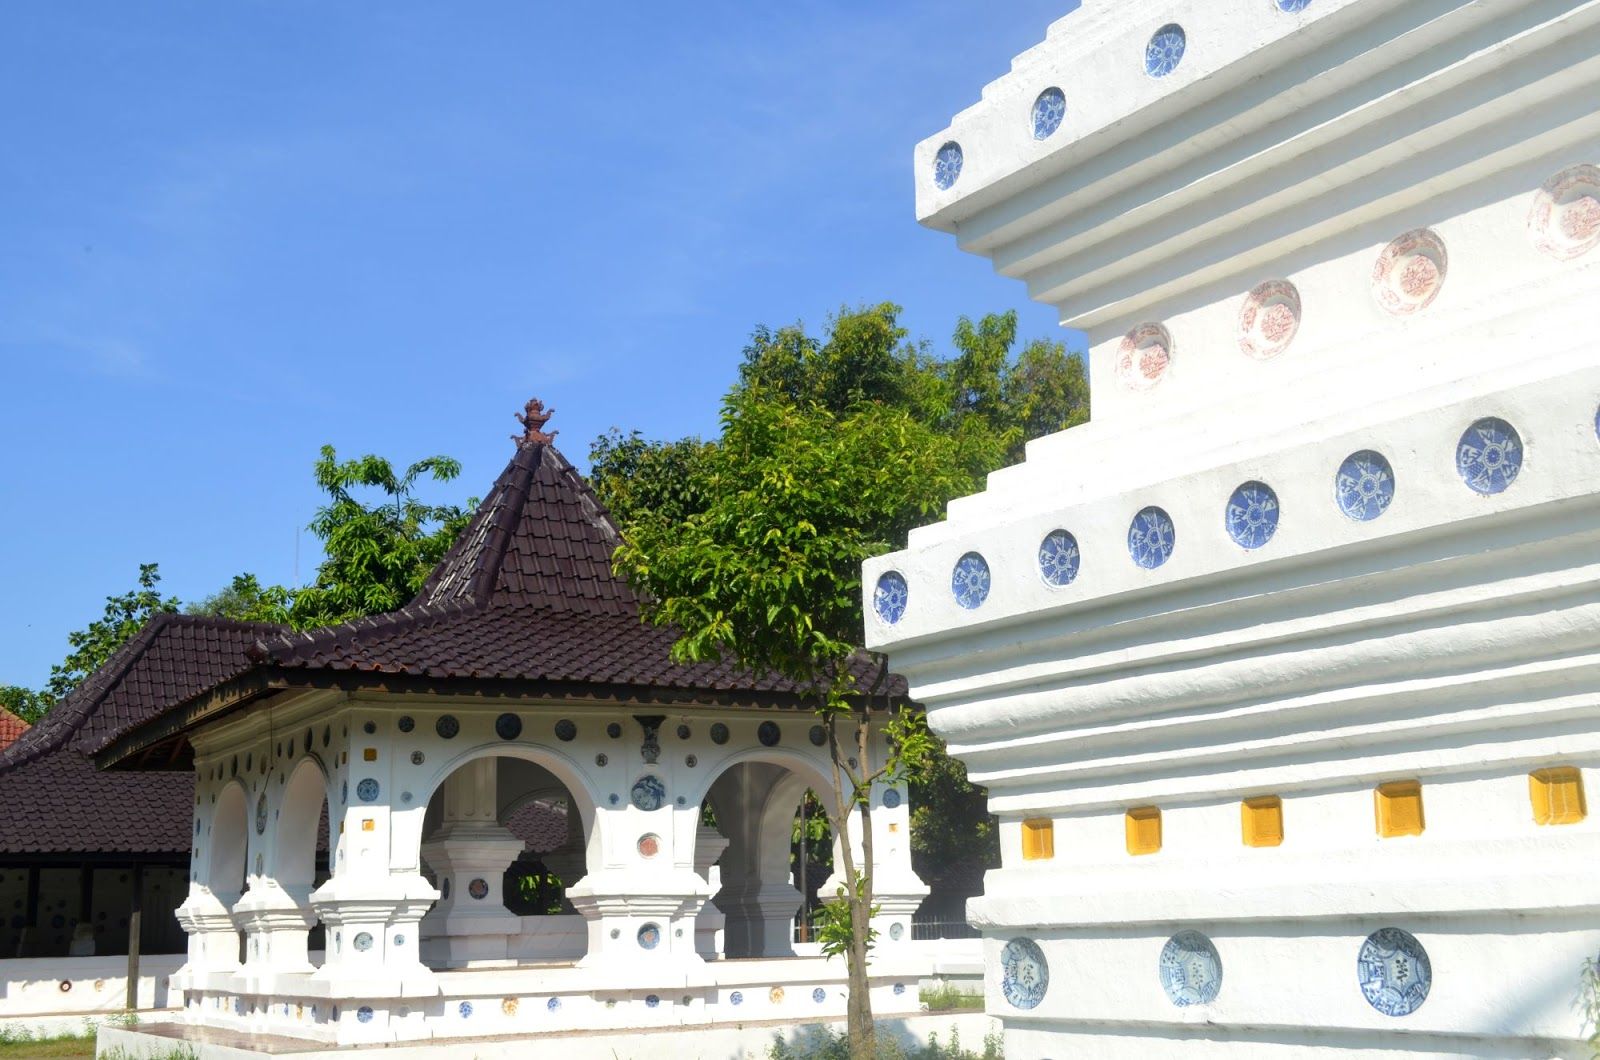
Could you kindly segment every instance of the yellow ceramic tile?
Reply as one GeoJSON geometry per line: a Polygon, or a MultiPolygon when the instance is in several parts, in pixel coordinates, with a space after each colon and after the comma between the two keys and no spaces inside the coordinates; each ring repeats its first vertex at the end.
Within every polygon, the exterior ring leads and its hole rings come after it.
{"type": "Polygon", "coordinates": [[[1422,834],[1425,824],[1420,781],[1398,781],[1379,785],[1375,792],[1375,804],[1378,835],[1385,837],[1391,837],[1422,834]]]}
{"type": "Polygon", "coordinates": [[[1134,855],[1152,854],[1160,850],[1162,845],[1162,831],[1161,814],[1159,808],[1151,806],[1130,809],[1126,812],[1125,823],[1126,843],[1129,854],[1134,855]]]}
{"type": "Polygon", "coordinates": [[[1022,822],[1022,848],[1024,860],[1045,860],[1052,859],[1054,855],[1053,842],[1053,821],[1046,819],[1029,819],[1022,822]]]}
{"type": "Polygon", "coordinates": [[[1582,821],[1586,816],[1586,804],[1581,774],[1577,768],[1559,767],[1539,770],[1529,774],[1529,786],[1535,822],[1541,825],[1568,824],[1582,821]]]}
{"type": "Polygon", "coordinates": [[[1243,844],[1253,847],[1268,847],[1280,845],[1284,835],[1282,800],[1277,796],[1264,796],[1242,800],[1241,806],[1243,844]]]}

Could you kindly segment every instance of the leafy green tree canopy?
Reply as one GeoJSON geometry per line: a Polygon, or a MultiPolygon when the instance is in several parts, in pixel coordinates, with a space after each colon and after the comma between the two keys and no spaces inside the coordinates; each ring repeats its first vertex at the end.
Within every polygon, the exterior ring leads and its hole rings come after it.
{"type": "Polygon", "coordinates": [[[986,473],[1020,454],[1029,429],[1057,429],[1085,418],[1088,393],[1081,361],[1058,344],[1034,343],[1012,359],[1017,319],[1010,314],[960,321],[955,334],[958,356],[940,360],[906,341],[895,306],[888,303],[837,314],[820,340],[798,327],[756,331],[722,409],[720,438],[708,447],[696,441],[692,464],[679,460],[681,444],[606,437],[592,450],[596,487],[623,527],[615,567],[643,592],[647,619],[679,630],[672,652],[680,662],[730,658],[749,670],[779,673],[812,690],[827,727],[834,768],[834,807],[829,823],[839,837],[846,886],[817,919],[824,952],[846,954],[851,982],[849,1017],[852,1056],[872,1056],[874,1040],[865,970],[872,934],[870,788],[876,781],[913,775],[935,757],[935,744],[918,717],[902,712],[889,724],[889,759],[873,763],[864,693],[881,692],[885,666],[871,687],[861,688],[854,665],[862,630],[860,562],[903,543],[911,527],[938,518],[951,498],[978,490],[986,473]],[[859,811],[865,864],[857,865],[848,836],[859,811]],[[671,500],[670,515],[651,506],[655,496],[671,500]],[[840,733],[848,718],[854,733],[840,733]]]}

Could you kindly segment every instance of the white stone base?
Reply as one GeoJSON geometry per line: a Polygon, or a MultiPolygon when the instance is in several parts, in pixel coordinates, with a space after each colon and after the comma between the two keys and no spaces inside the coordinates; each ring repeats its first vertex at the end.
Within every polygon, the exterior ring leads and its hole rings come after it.
{"type": "Polygon", "coordinates": [[[1449,1060],[1590,1060],[1591,1049],[1570,1043],[1547,1043],[1450,1035],[1392,1035],[1378,1030],[1331,1034],[1299,1029],[1259,1030],[1219,1029],[1200,1023],[1183,1027],[1153,1027],[1146,1025],[1108,1025],[1069,1029],[1050,1023],[1024,1027],[1013,1023],[1004,1034],[1005,1057],[1090,1057],[1102,1060],[1333,1060],[1449,1060]]]}
{"type": "MultiPolygon", "coordinates": [[[[698,1060],[756,1060],[767,1057],[775,1039],[798,1045],[825,1028],[843,1031],[843,1021],[813,1022],[777,1019],[722,1026],[706,1024],[659,1028],[646,1031],[545,1033],[380,1047],[384,1060],[465,1060],[557,1054],[564,1060],[672,1060],[677,1057],[698,1060]]],[[[182,1043],[193,1049],[196,1060],[245,1060],[281,1055],[281,1051],[236,1044],[237,1035],[175,1025],[136,1029],[104,1027],[97,1042],[97,1057],[115,1056],[129,1060],[151,1060],[167,1056],[182,1043]]],[[[879,1035],[891,1036],[907,1047],[925,1045],[933,1034],[946,1044],[956,1035],[964,1046],[981,1052],[984,1037],[998,1032],[998,1023],[979,1011],[879,1018],[879,1035]]],[[[294,1050],[295,1060],[337,1060],[350,1050],[312,1047],[309,1051],[294,1050]]]]}

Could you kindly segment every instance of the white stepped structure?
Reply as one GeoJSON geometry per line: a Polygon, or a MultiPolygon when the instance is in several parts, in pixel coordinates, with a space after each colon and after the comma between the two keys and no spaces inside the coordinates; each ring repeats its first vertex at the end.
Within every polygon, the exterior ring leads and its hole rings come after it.
{"type": "Polygon", "coordinates": [[[1004,863],[969,910],[986,935],[990,1011],[1005,1019],[1008,1055],[1023,1057],[1584,1057],[1583,963],[1600,949],[1600,834],[1583,798],[1600,780],[1600,421],[1600,4],[1591,0],[1087,0],[915,153],[918,217],[1018,279],[1089,337],[1094,421],[1029,444],[1026,458],[864,570],[868,643],[888,654],[1001,818],[1004,863]]]}

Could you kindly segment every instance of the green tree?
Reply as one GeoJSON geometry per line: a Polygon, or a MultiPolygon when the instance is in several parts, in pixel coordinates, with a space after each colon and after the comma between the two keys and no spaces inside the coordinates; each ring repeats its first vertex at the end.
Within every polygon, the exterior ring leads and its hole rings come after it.
{"type": "Polygon", "coordinates": [[[714,444],[695,437],[666,442],[646,440],[637,430],[625,435],[615,427],[590,444],[591,487],[614,514],[625,513],[631,518],[648,517],[676,523],[705,507],[706,501],[702,486],[714,444]]]}
{"type": "Polygon", "coordinates": [[[263,586],[252,572],[234,576],[229,586],[210,596],[185,606],[185,613],[202,616],[242,621],[282,622],[292,600],[292,592],[281,586],[263,586]]]}
{"type": "Polygon", "coordinates": [[[823,719],[832,755],[834,792],[829,822],[840,843],[845,883],[842,912],[822,921],[822,941],[849,958],[851,1047],[872,1056],[873,1032],[866,974],[873,889],[865,867],[873,862],[869,791],[879,780],[897,781],[925,757],[930,740],[918,714],[901,709],[889,719],[890,753],[880,760],[869,737],[869,709],[884,704],[887,671],[881,659],[865,682],[858,676],[860,562],[903,540],[909,528],[936,515],[948,497],[975,485],[959,452],[960,436],[940,434],[901,408],[863,401],[841,415],[819,405],[796,406],[746,382],[731,391],[724,405],[722,441],[708,459],[704,509],[675,524],[644,518],[630,524],[615,558],[618,569],[645,592],[648,619],[679,629],[672,653],[680,662],[731,658],[750,671],[783,674],[808,692],[823,719]],[[865,865],[857,863],[850,840],[858,814],[865,865]],[[828,933],[833,923],[849,923],[848,937],[828,933]]]}
{"type": "MultiPolygon", "coordinates": [[[[895,305],[886,303],[837,313],[819,340],[799,326],[756,330],[723,407],[721,438],[696,445],[692,467],[668,450],[681,443],[646,442],[633,435],[626,451],[604,438],[591,453],[596,489],[623,529],[616,567],[645,593],[647,619],[679,629],[673,653],[681,660],[733,659],[750,670],[782,673],[809,691],[824,717],[834,764],[835,807],[828,823],[843,839],[845,892],[817,917],[824,948],[849,958],[851,1047],[855,1056],[871,1056],[873,1039],[865,975],[872,905],[871,880],[855,862],[849,841],[853,818],[871,814],[867,796],[874,781],[926,774],[928,785],[949,784],[953,789],[928,800],[967,814],[965,821],[927,838],[928,845],[986,858],[994,851],[992,818],[958,765],[942,755],[918,716],[894,714],[888,760],[874,761],[867,738],[867,709],[883,693],[887,670],[879,659],[873,675],[863,677],[856,648],[862,632],[860,562],[903,543],[910,528],[938,517],[949,499],[980,489],[985,474],[1020,455],[1027,437],[1083,421],[1089,396],[1081,360],[1058,343],[1032,342],[1015,359],[1016,317],[1007,313],[958,324],[955,357],[940,358],[906,339],[895,305]]],[[[872,864],[870,821],[863,820],[863,855],[872,864]]]]}
{"type": "Polygon", "coordinates": [[[36,723],[53,706],[54,700],[46,693],[21,686],[0,686],[0,705],[31,725],[36,723]]]}
{"type": "Polygon", "coordinates": [[[459,461],[443,456],[428,457],[397,473],[390,460],[371,454],[340,462],[333,447],[324,445],[314,466],[315,481],[329,496],[309,526],[321,542],[325,556],[311,584],[301,587],[263,586],[253,573],[238,574],[227,588],[191,606],[191,612],[232,619],[281,623],[296,629],[315,628],[397,609],[413,598],[469,520],[476,501],[463,506],[426,504],[415,496],[416,483],[426,475],[436,482],[450,482],[460,474],[459,461]],[[378,491],[374,503],[365,503],[360,492],[378,491]]]}

